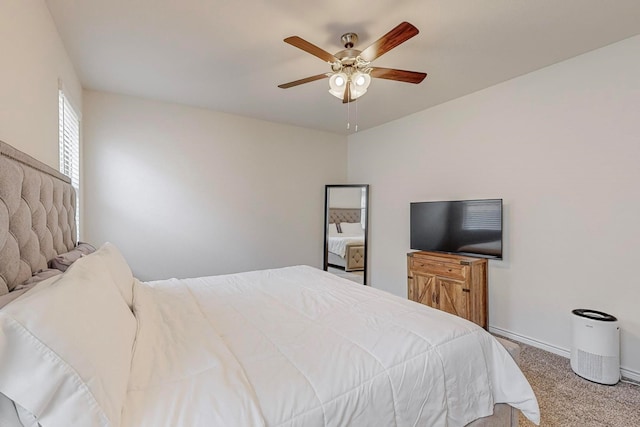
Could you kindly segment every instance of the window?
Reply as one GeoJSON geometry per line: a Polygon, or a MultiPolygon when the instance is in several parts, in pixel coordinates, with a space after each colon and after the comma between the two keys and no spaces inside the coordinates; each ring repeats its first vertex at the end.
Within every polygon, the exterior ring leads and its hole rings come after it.
{"type": "Polygon", "coordinates": [[[79,117],[62,90],[59,90],[59,137],[60,171],[69,177],[76,192],[76,212],[75,212],[77,236],[79,240],[80,228],[79,226],[80,186],[80,122],[79,117]]]}

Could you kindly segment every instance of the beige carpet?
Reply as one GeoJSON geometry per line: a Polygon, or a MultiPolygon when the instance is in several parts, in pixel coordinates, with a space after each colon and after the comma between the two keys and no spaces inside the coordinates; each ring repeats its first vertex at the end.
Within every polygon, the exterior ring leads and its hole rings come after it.
{"type": "MultiPolygon", "coordinates": [[[[640,427],[640,386],[620,382],[614,386],[601,385],[582,379],[571,370],[569,359],[520,343],[521,349],[520,364],[523,372],[529,381],[537,397],[541,411],[541,427],[640,427]]],[[[520,414],[519,426],[535,426],[520,414]]]]}

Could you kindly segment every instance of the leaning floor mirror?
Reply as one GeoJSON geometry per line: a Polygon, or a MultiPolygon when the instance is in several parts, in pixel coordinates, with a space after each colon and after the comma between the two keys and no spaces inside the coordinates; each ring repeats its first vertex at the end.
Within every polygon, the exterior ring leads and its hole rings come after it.
{"type": "Polygon", "coordinates": [[[369,193],[369,185],[325,185],[325,228],[324,251],[324,270],[343,277],[361,284],[367,285],[367,273],[368,269],[367,260],[369,193]]]}

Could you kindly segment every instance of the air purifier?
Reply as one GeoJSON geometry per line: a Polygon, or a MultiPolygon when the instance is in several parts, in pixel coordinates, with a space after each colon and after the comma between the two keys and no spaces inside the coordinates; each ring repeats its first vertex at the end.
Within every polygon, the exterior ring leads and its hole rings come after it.
{"type": "Polygon", "coordinates": [[[586,379],[597,383],[611,385],[616,384],[620,378],[620,331],[617,318],[609,314],[594,310],[584,309],[574,309],[572,313],[572,329],[571,368],[576,374],[586,379]]]}

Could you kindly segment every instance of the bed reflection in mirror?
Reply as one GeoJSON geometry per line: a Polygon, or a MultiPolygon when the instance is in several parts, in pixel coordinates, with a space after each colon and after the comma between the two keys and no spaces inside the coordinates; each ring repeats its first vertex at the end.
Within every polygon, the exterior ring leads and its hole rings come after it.
{"type": "Polygon", "coordinates": [[[325,228],[324,251],[324,270],[364,285],[367,285],[367,268],[368,202],[369,185],[325,185],[325,228]]]}

